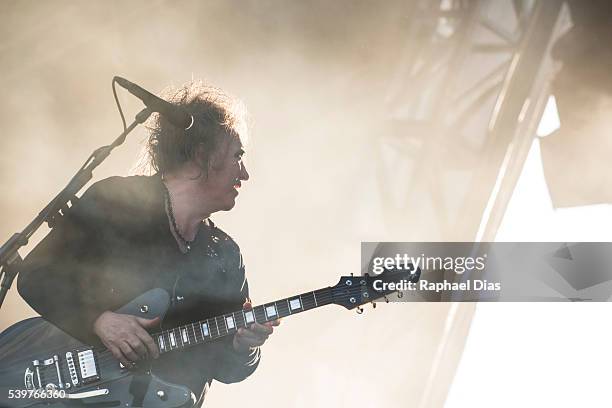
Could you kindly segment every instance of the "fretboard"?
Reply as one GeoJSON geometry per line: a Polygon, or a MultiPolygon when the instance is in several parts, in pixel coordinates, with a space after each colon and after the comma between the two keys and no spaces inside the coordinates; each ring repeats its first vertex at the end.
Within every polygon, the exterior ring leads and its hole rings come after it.
{"type": "Polygon", "coordinates": [[[257,306],[248,311],[240,310],[195,322],[160,332],[152,334],[161,354],[199,344],[207,343],[225,336],[236,333],[239,328],[243,328],[255,323],[263,323],[272,321],[319,307],[332,303],[332,288],[325,288],[257,306]]]}

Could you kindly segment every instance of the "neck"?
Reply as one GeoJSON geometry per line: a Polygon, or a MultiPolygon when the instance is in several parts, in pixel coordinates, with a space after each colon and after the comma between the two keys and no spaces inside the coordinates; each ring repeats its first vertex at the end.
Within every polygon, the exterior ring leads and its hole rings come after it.
{"type": "Polygon", "coordinates": [[[212,212],[206,198],[202,193],[201,182],[202,184],[202,178],[196,178],[197,174],[182,172],[177,172],[164,175],[164,182],[170,194],[170,199],[175,220],[178,228],[185,239],[190,240],[194,240],[202,220],[208,218],[212,212]]]}

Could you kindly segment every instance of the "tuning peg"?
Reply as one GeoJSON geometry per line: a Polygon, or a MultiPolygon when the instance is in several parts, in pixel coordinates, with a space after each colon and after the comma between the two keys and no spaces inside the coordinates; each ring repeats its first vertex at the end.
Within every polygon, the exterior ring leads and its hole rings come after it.
{"type": "Polygon", "coordinates": [[[361,314],[364,312],[363,308],[359,306],[358,306],[356,310],[356,313],[360,315],[361,314]]]}
{"type": "Polygon", "coordinates": [[[384,299],[386,303],[389,303],[389,300],[385,294],[384,299]]]}
{"type": "Polygon", "coordinates": [[[403,292],[399,291],[398,293],[397,291],[397,296],[399,299],[403,298],[404,294],[403,292]]]}
{"type": "Polygon", "coordinates": [[[354,276],[354,273],[349,274],[352,276],[354,276]]]}
{"type": "Polygon", "coordinates": [[[375,302],[371,302],[373,310],[374,309],[376,308],[376,303],[375,302]]]}

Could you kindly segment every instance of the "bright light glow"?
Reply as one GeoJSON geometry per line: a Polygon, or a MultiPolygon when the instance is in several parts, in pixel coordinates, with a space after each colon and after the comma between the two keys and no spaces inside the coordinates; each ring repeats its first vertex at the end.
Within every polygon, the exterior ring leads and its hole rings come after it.
{"type": "Polygon", "coordinates": [[[496,237],[496,241],[537,241],[548,242],[563,241],[567,242],[580,241],[612,241],[612,206],[603,204],[559,209],[554,208],[547,187],[542,165],[539,140],[536,139],[529,152],[524,166],[496,237]]]}
{"type": "Polygon", "coordinates": [[[540,137],[544,137],[549,135],[561,127],[560,119],[557,107],[556,99],[552,94],[548,100],[544,111],[538,127],[536,133],[540,137]]]}
{"type": "MultiPolygon", "coordinates": [[[[577,406],[598,407],[609,400],[609,386],[606,381],[608,369],[612,364],[612,326],[604,324],[609,318],[609,307],[604,304],[548,303],[482,303],[477,306],[463,356],[446,402],[445,408],[514,407],[518,406],[568,408],[577,406]]],[[[612,205],[598,205],[561,209],[554,209],[547,189],[542,166],[539,140],[535,139],[496,238],[497,241],[612,241],[612,205]]],[[[550,134],[559,126],[554,97],[549,102],[539,130],[543,134],[550,134]]]]}
{"type": "MultiPolygon", "coordinates": [[[[476,237],[476,241],[482,240],[485,228],[489,221],[490,214],[497,198],[501,185],[506,173],[508,163],[514,152],[510,149],[505,156],[489,200],[483,214],[479,228],[476,237]]],[[[549,135],[560,128],[560,121],[555,97],[551,95],[548,100],[538,127],[536,132],[539,137],[544,137],[549,135]]],[[[530,193],[541,194],[547,194],[545,183],[534,183],[524,186],[529,189],[530,193]]],[[[529,173],[536,171],[533,166],[538,166],[532,157],[529,168],[529,173]]],[[[527,110],[529,105],[529,100],[527,100],[519,116],[522,117],[527,110]]],[[[539,156],[539,144],[538,146],[538,158],[539,156]]],[[[530,153],[530,157],[534,155],[530,153]]]]}
{"type": "Polygon", "coordinates": [[[604,323],[609,320],[609,309],[607,304],[567,303],[480,303],[477,308],[459,367],[444,408],[485,408],[546,407],[563,408],[608,406],[610,399],[608,374],[612,361],[610,346],[612,339],[612,326],[604,323]]]}

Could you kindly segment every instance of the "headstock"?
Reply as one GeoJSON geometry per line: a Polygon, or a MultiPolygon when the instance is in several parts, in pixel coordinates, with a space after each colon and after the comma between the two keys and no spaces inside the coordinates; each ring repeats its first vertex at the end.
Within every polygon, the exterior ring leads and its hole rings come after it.
{"type": "Polygon", "coordinates": [[[417,268],[415,271],[399,270],[386,270],[377,275],[370,275],[367,273],[362,276],[345,276],[341,277],[339,282],[332,288],[333,303],[343,306],[350,310],[358,307],[364,304],[375,301],[395,292],[401,292],[396,287],[400,284],[414,283],[418,281],[422,270],[417,268]]]}

